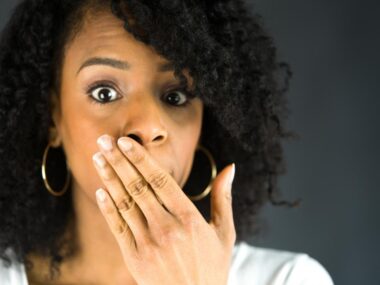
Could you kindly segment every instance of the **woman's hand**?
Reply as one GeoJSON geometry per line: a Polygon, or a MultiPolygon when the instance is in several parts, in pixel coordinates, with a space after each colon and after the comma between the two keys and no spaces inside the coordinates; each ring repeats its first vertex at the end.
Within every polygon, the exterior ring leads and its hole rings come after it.
{"type": "Polygon", "coordinates": [[[226,285],[229,271],[232,252],[236,237],[232,211],[231,186],[234,174],[234,165],[227,166],[214,180],[211,195],[211,222],[207,222],[195,206],[178,185],[171,175],[161,168],[143,147],[135,141],[127,137],[120,138],[117,143],[112,137],[105,135],[98,140],[101,151],[94,155],[95,166],[107,190],[99,189],[97,193],[98,205],[119,245],[126,264],[131,274],[139,285],[175,284],[208,285],[226,285]]]}

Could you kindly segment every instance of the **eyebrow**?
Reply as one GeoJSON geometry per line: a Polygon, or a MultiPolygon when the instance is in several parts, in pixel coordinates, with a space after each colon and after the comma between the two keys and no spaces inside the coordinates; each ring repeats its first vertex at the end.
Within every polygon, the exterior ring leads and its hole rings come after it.
{"type": "MultiPolygon", "coordinates": [[[[125,61],[121,61],[116,59],[100,57],[94,57],[85,61],[77,71],[77,75],[83,69],[90,66],[99,65],[109,66],[118,69],[125,70],[129,70],[131,67],[130,63],[129,63],[125,61]]],[[[174,68],[173,64],[169,62],[170,63],[165,63],[161,64],[158,68],[158,71],[161,72],[173,71],[175,69],[174,68]]]]}

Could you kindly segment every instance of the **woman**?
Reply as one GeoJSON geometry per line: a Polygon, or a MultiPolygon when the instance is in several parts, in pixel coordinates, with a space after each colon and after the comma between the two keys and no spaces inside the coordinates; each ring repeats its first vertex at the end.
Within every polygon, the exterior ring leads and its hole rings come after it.
{"type": "Polygon", "coordinates": [[[256,230],[258,211],[264,203],[291,204],[275,200],[276,178],[283,170],[283,159],[280,139],[291,136],[282,128],[286,112],[283,87],[277,72],[286,65],[278,64],[272,40],[263,30],[258,17],[249,14],[242,1],[177,1],[25,0],[18,5],[2,35],[0,57],[0,147],[1,159],[0,222],[1,284],[211,284],[332,284],[329,275],[319,263],[307,255],[252,247],[245,242],[256,230]]]}

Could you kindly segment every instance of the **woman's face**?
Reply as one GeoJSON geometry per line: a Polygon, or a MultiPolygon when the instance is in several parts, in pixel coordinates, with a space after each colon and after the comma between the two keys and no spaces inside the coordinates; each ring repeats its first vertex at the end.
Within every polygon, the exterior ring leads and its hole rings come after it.
{"type": "MultiPolygon", "coordinates": [[[[148,46],[135,40],[132,35],[126,32],[123,27],[123,22],[110,13],[105,11],[92,16],[88,15],[80,32],[67,47],[63,61],[60,96],[53,106],[53,117],[58,135],[57,138],[62,142],[73,180],[73,190],[84,195],[95,203],[95,190],[103,185],[93,165],[92,156],[98,151],[97,138],[104,134],[109,134],[116,139],[122,136],[131,136],[137,139],[167,172],[171,174],[182,188],[191,172],[194,153],[200,136],[203,110],[203,104],[199,98],[189,99],[180,88],[179,80],[174,77],[173,70],[164,65],[169,63],[148,46]]],[[[187,71],[184,71],[190,86],[193,82],[187,71]]]]}

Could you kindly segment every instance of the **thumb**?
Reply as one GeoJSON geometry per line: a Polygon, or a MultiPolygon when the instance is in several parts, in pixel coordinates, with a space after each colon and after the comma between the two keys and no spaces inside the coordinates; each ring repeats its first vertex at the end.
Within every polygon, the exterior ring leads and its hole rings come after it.
{"type": "Polygon", "coordinates": [[[235,230],[233,218],[232,199],[232,183],[234,178],[235,172],[235,164],[233,163],[223,169],[219,174],[214,180],[212,185],[211,198],[211,220],[210,224],[214,227],[221,239],[230,239],[235,236],[235,230]]]}

